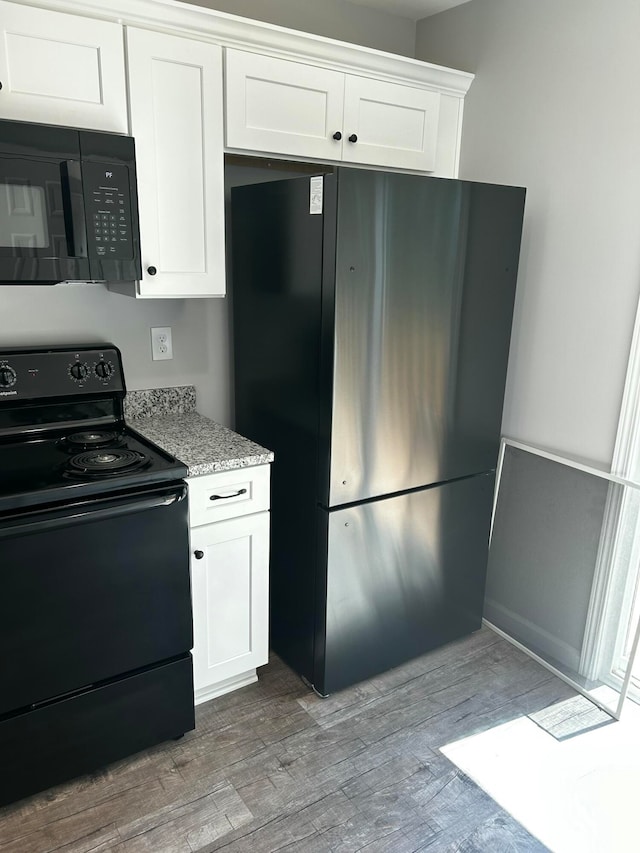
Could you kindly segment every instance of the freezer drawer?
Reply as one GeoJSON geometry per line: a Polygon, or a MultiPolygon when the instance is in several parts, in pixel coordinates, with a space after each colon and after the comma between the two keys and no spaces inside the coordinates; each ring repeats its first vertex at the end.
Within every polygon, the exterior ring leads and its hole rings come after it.
{"type": "Polygon", "coordinates": [[[494,479],[492,472],[405,494],[331,512],[320,512],[321,540],[327,543],[326,595],[319,583],[314,678],[314,688],[325,695],[384,671],[426,651],[478,629],[481,624],[494,479]]]}

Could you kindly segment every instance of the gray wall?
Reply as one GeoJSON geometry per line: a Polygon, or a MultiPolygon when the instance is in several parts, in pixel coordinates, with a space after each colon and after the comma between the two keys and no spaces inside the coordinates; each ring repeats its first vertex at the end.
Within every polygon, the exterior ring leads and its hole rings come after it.
{"type": "Polygon", "coordinates": [[[282,26],[394,53],[414,57],[416,27],[413,21],[400,16],[352,4],[343,0],[189,0],[198,5],[282,26]]]}
{"type": "Polygon", "coordinates": [[[226,423],[229,414],[228,355],[225,300],[137,300],[109,292],[104,285],[57,285],[52,287],[0,287],[0,345],[31,345],[57,343],[112,342],[122,350],[127,386],[132,389],[181,384],[196,384],[200,411],[226,423]],[[151,358],[150,331],[151,326],[172,326],[174,360],[153,362],[151,358]]]}
{"type": "MultiPolygon", "coordinates": [[[[137,300],[110,292],[102,285],[58,287],[51,288],[33,287],[0,287],[0,346],[19,344],[46,344],[54,342],[112,341],[122,349],[128,386],[133,389],[188,383],[196,384],[199,410],[225,424],[231,424],[230,362],[227,299],[161,300],[137,300]],[[174,357],[172,361],[152,362],[150,348],[150,326],[171,325],[173,332],[174,357]]],[[[226,11],[373,46],[393,52],[413,54],[416,25],[406,19],[351,5],[338,0],[228,0],[210,4],[226,11]]]]}
{"type": "Polygon", "coordinates": [[[462,139],[461,176],[470,179],[520,184],[528,188],[526,220],[503,427],[505,435],[607,466],[611,462],[640,281],[640,111],[636,106],[640,76],[640,3],[636,0],[475,0],[417,23],[417,57],[477,73],[466,100],[462,139]]]}

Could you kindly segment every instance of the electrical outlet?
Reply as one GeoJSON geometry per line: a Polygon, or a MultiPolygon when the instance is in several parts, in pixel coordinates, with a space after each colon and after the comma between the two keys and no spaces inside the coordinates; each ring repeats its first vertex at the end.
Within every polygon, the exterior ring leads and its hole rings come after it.
{"type": "Polygon", "coordinates": [[[171,327],[156,327],[151,329],[152,360],[167,360],[173,358],[172,339],[172,332],[171,327]]]}

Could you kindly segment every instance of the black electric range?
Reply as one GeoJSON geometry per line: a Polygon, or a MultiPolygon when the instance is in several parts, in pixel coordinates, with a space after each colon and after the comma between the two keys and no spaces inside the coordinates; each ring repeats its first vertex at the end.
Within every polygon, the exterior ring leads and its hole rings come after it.
{"type": "Polygon", "coordinates": [[[10,802],[96,768],[166,739],[178,737],[194,727],[192,664],[190,653],[192,642],[186,467],[127,426],[123,413],[125,382],[120,351],[111,344],[0,351],[0,568],[2,576],[0,603],[0,749],[4,767],[0,779],[0,804],[10,802]]]}

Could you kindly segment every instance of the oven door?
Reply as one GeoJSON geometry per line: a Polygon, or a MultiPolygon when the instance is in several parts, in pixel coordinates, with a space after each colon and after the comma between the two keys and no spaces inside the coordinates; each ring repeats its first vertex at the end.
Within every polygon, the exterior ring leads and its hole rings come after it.
{"type": "Polygon", "coordinates": [[[36,283],[51,284],[67,280],[90,280],[90,274],[84,213],[80,162],[73,160],[62,161],[32,158],[24,158],[2,155],[0,159],[0,284],[36,283]]]}
{"type": "Polygon", "coordinates": [[[94,500],[70,507],[0,519],[0,569],[2,588],[0,599],[0,716],[182,655],[192,647],[192,631],[186,486],[180,484],[124,497],[94,500]]]}

